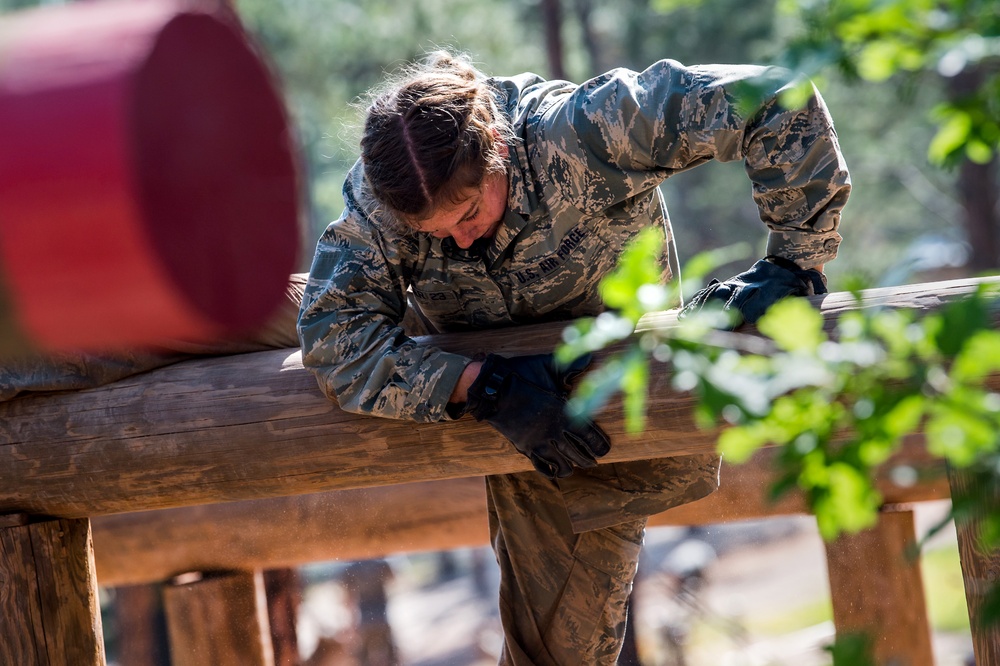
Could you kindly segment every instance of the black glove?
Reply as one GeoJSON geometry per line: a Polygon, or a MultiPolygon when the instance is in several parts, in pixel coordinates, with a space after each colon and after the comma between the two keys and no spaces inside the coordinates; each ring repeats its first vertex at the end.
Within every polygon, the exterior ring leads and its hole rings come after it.
{"type": "Polygon", "coordinates": [[[531,460],[536,470],[548,478],[561,478],[571,475],[574,467],[587,468],[596,466],[596,459],[610,451],[610,442],[604,432],[592,421],[576,422],[566,414],[565,408],[571,380],[589,366],[590,356],[581,357],[564,369],[558,369],[551,354],[546,354],[507,358],[491,354],[486,359],[478,376],[469,389],[466,411],[479,421],[484,420],[511,441],[517,450],[531,460]]]}
{"type": "MultiPolygon", "coordinates": [[[[722,301],[724,311],[740,314],[742,320],[754,324],[772,304],[787,296],[809,296],[827,293],[825,277],[821,272],[814,269],[801,269],[795,263],[780,257],[770,256],[756,262],[750,269],[724,281],[712,280],[709,285],[696,293],[679,314],[682,318],[704,307],[709,300],[722,301]]],[[[741,322],[735,321],[734,327],[741,322]]]]}

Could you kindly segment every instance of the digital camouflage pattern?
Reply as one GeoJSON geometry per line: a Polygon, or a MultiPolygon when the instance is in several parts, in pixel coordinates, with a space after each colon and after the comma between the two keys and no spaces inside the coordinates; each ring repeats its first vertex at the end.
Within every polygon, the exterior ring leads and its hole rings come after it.
{"type": "Polygon", "coordinates": [[[573,475],[553,482],[534,472],[486,477],[491,540],[501,569],[499,606],[504,632],[504,646],[500,662],[501,666],[611,666],[617,661],[625,631],[627,601],[631,591],[648,516],[706,496],[718,488],[719,457],[702,455],[599,465],[595,468],[575,470],[573,475]]]}
{"type": "Polygon", "coordinates": [[[586,531],[568,540],[565,535],[572,533],[560,493],[554,485],[536,472],[491,476],[487,489],[490,530],[501,571],[499,609],[504,630],[504,643],[500,664],[522,666],[610,666],[616,663],[625,631],[626,608],[641,548],[646,520],[645,516],[603,529],[586,531]]]}
{"type": "MultiPolygon", "coordinates": [[[[509,194],[506,215],[495,237],[462,251],[451,240],[402,231],[380,215],[358,162],[344,184],[345,212],[319,239],[298,322],[304,363],[315,372],[321,389],[345,410],[418,421],[447,420],[446,402],[469,359],[415,342],[403,329],[409,296],[432,331],[468,330],[597,314],[602,307],[597,284],[614,266],[624,245],[645,227],[668,228],[659,182],[710,159],[744,161],[763,222],[769,227],[768,253],[783,256],[805,268],[822,265],[836,256],[840,215],[851,186],[827,109],[817,94],[800,110],[783,109],[773,97],[788,80],[774,71],[755,67],[688,67],[662,60],[641,73],[618,69],[580,85],[530,75],[490,80],[501,108],[511,117],[517,139],[510,147],[509,194]],[[735,100],[741,85],[751,79],[770,82],[771,98],[749,119],[740,116],[735,100]]],[[[506,641],[501,663],[517,666],[610,665],[616,662],[624,632],[625,610],[639,555],[646,516],[712,493],[718,484],[719,458],[709,455],[601,465],[553,482],[533,472],[487,477],[491,536],[501,571],[500,607],[506,641]]],[[[669,279],[668,261],[663,255],[663,278],[669,279]]]]}
{"type": "Polygon", "coordinates": [[[452,242],[417,233],[401,233],[380,216],[358,163],[343,187],[347,209],[319,240],[299,321],[304,363],[315,371],[322,390],[345,410],[419,421],[446,420],[446,401],[469,359],[412,342],[401,329],[409,289],[427,321],[440,332],[589,316],[601,311],[598,280],[613,268],[624,244],[646,226],[662,227],[667,213],[657,185],[670,175],[710,160],[744,160],[762,220],[769,228],[768,253],[783,256],[807,269],[835,258],[840,239],[837,228],[850,189],[849,178],[826,107],[817,94],[804,109],[787,110],[772,99],[748,121],[737,112],[734,91],[749,79],[767,80],[775,92],[786,80],[763,68],[742,66],[684,67],[673,61],[660,61],[641,73],[617,69],[578,86],[564,81],[547,82],[532,74],[491,80],[502,109],[510,115],[518,139],[511,147],[509,207],[495,238],[465,252],[452,242]]]}

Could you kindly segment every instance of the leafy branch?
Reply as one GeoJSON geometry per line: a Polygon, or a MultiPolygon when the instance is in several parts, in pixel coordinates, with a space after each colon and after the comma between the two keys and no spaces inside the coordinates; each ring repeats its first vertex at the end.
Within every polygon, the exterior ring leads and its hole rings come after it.
{"type": "MultiPolygon", "coordinates": [[[[680,299],[675,286],[657,284],[662,236],[652,230],[642,233],[623,255],[618,268],[603,281],[600,291],[611,311],[568,327],[556,355],[563,361],[616,344],[620,349],[582,383],[569,405],[578,414],[594,414],[620,391],[630,432],[643,429],[650,372],[669,372],[673,388],[696,395],[696,422],[705,429],[723,425],[717,448],[730,462],[743,462],[762,446],[779,446],[779,480],[771,493],[776,497],[796,487],[803,492],[826,540],[874,525],[882,498],[873,482],[874,471],[896,452],[905,436],[923,431],[929,451],[957,469],[968,469],[994,488],[1000,480],[1000,456],[997,444],[1000,431],[1000,395],[991,389],[987,379],[1000,369],[1000,333],[990,327],[995,288],[984,284],[972,295],[919,318],[913,311],[863,307],[841,316],[828,334],[822,314],[803,298],[780,300],[758,323],[759,336],[723,329],[731,323],[721,310],[696,313],[668,327],[648,315],[680,299]]],[[[1000,518],[987,493],[964,499],[961,510],[985,518],[986,547],[1000,546],[1000,518]]],[[[915,469],[895,469],[896,479],[916,478],[915,469]]]]}

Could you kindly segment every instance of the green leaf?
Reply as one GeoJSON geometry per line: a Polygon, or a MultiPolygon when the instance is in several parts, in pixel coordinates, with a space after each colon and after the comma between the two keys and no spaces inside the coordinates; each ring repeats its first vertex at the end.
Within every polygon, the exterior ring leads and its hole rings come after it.
{"type": "Polygon", "coordinates": [[[858,70],[862,77],[870,81],[879,82],[889,79],[899,68],[898,54],[900,47],[899,43],[891,41],[877,41],[868,44],[862,49],[858,57],[858,70]]]}
{"type": "Polygon", "coordinates": [[[758,424],[750,426],[738,426],[727,429],[722,432],[717,443],[718,450],[727,461],[739,464],[747,461],[757,450],[768,442],[767,429],[758,424]]]}
{"type": "Polygon", "coordinates": [[[972,121],[969,114],[959,109],[950,107],[947,111],[943,113],[943,119],[937,133],[929,144],[928,156],[931,161],[937,164],[944,164],[950,157],[963,148],[967,142],[972,130],[972,121]]]}
{"type": "Polygon", "coordinates": [[[955,358],[951,370],[951,375],[954,380],[960,382],[979,382],[1000,369],[1000,332],[993,330],[982,330],[974,333],[965,343],[955,358]]]}
{"type": "MultiPolygon", "coordinates": [[[[634,324],[643,314],[653,310],[644,308],[642,300],[639,296],[640,290],[646,285],[659,285],[663,271],[661,260],[664,247],[664,233],[657,227],[650,227],[643,230],[627,243],[614,270],[603,278],[599,286],[599,292],[604,302],[609,308],[617,310],[634,324]]],[[[654,306],[662,309],[662,302],[654,306]]]]}
{"type": "Polygon", "coordinates": [[[926,398],[921,394],[911,394],[901,399],[881,417],[881,425],[886,434],[894,438],[899,438],[916,430],[922,420],[926,406],[926,398]]]}
{"type": "MultiPolygon", "coordinates": [[[[938,404],[933,406],[925,430],[927,438],[927,448],[932,454],[944,457],[957,467],[965,467],[973,463],[981,453],[993,451],[997,448],[997,424],[970,409],[966,409],[962,402],[971,406],[975,400],[977,392],[968,391],[961,399],[958,405],[938,404]]],[[[983,400],[982,392],[978,392],[979,402],[983,400]]]]}
{"type": "Polygon", "coordinates": [[[960,353],[966,342],[978,331],[989,328],[990,322],[986,299],[984,292],[978,291],[971,296],[948,303],[940,312],[941,322],[934,338],[941,352],[947,356],[954,356],[960,353]]]}
{"type": "Polygon", "coordinates": [[[623,371],[620,382],[623,393],[623,403],[626,419],[626,428],[629,433],[637,433],[642,431],[645,425],[646,411],[646,401],[649,377],[649,362],[643,353],[638,350],[634,350],[625,358],[623,371]]]}
{"type": "Polygon", "coordinates": [[[759,330],[774,341],[779,347],[787,351],[815,351],[827,338],[823,328],[823,315],[804,298],[786,298],[772,305],[757,324],[759,330]]]}
{"type": "Polygon", "coordinates": [[[680,9],[696,7],[701,4],[702,0],[653,0],[651,6],[654,11],[661,13],[670,13],[680,9]]]}
{"type": "Polygon", "coordinates": [[[620,357],[615,356],[608,360],[599,367],[585,375],[569,400],[567,406],[567,411],[573,418],[580,419],[590,418],[608,403],[611,397],[620,390],[624,367],[620,357]]]}
{"type": "Polygon", "coordinates": [[[785,109],[803,109],[815,93],[813,82],[804,78],[785,88],[781,92],[779,96],[779,102],[785,109]]]}
{"type": "Polygon", "coordinates": [[[875,666],[872,637],[866,633],[842,633],[838,632],[835,642],[825,648],[831,655],[833,662],[833,666],[875,666]]]}
{"type": "Polygon", "coordinates": [[[826,539],[834,538],[842,531],[857,532],[876,524],[880,498],[871,481],[861,470],[842,462],[834,462],[828,468],[828,492],[816,506],[817,518],[822,513],[821,532],[826,539]]]}
{"type": "Polygon", "coordinates": [[[969,160],[977,164],[985,165],[991,161],[995,152],[992,146],[978,139],[971,139],[965,146],[965,153],[969,160]]]}

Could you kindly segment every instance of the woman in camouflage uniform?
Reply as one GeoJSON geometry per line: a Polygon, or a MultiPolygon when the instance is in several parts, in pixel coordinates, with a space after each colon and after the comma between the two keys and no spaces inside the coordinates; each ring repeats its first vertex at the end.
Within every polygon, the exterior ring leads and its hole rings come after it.
{"type": "Polygon", "coordinates": [[[769,227],[768,261],[702,294],[738,307],[750,301],[765,305],[785,295],[823,292],[822,265],[835,257],[840,240],[836,229],[851,186],[829,114],[818,93],[801,109],[785,109],[774,100],[789,79],[782,73],[750,66],[686,67],[671,61],[657,62],[641,73],[619,68],[579,85],[527,75],[487,79],[463,59],[442,53],[411,67],[375,94],[367,113],[360,157],[344,184],[346,209],[319,240],[298,320],[303,357],[325,393],[347,411],[426,422],[471,416],[490,423],[535,464],[536,471],[487,477],[491,536],[502,574],[500,605],[505,634],[502,663],[521,665],[614,664],[621,646],[627,603],[648,515],[706,496],[718,486],[716,456],[693,456],[596,466],[611,444],[595,424],[570,422],[563,410],[569,377],[581,368],[557,370],[548,357],[470,359],[414,342],[401,328],[409,297],[433,331],[457,331],[593,315],[602,309],[597,283],[614,265],[624,245],[646,226],[665,227],[666,211],[657,185],[672,174],[710,160],[743,160],[763,222],[769,227]],[[741,115],[734,100],[741,84],[751,80],[769,93],[755,114],[741,115]]]}

